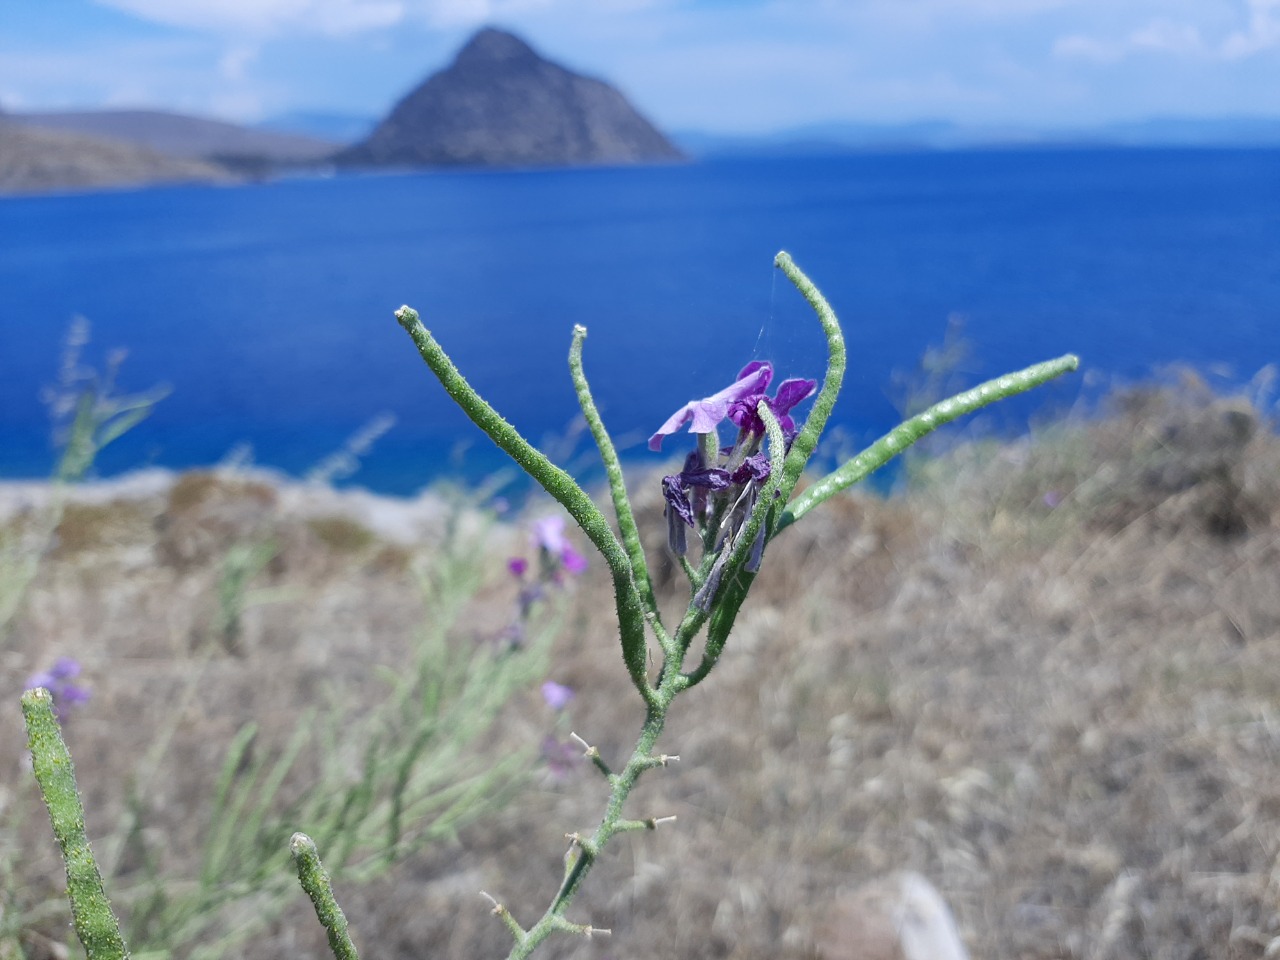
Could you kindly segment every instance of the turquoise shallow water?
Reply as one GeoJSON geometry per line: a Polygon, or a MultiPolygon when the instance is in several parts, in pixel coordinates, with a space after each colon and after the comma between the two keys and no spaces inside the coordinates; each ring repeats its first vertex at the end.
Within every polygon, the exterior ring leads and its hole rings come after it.
{"type": "MultiPolygon", "coordinates": [[[[587,366],[605,417],[629,455],[643,456],[643,438],[679,404],[722,387],[748,359],[772,358],[783,375],[820,375],[822,338],[803,301],[770,266],[775,251],[786,248],[827,294],[847,328],[852,366],[836,420],[856,438],[880,432],[894,420],[889,371],[911,368],[959,313],[972,354],[961,373],[965,383],[1072,350],[1103,377],[1138,378],[1171,361],[1226,365],[1241,379],[1280,357],[1280,151],[1141,151],[977,152],[725,161],[661,168],[414,174],[0,200],[0,476],[34,476],[47,472],[52,457],[41,389],[55,379],[61,339],[73,314],[93,322],[93,357],[116,345],[129,350],[121,381],[129,389],[164,381],[174,390],[150,419],[103,459],[105,473],[152,463],[177,467],[212,463],[246,442],[262,464],[303,472],[376,414],[392,411],[398,423],[377,445],[355,481],[386,492],[408,492],[447,472],[488,473],[500,461],[443,397],[391,316],[402,302],[414,305],[477,387],[534,439],[566,432],[577,411],[564,362],[573,323],[588,325],[587,366]]],[[[1075,386],[1048,392],[1051,402],[1070,403],[1075,386]]],[[[1030,403],[990,421],[1026,416],[1030,403]]]]}

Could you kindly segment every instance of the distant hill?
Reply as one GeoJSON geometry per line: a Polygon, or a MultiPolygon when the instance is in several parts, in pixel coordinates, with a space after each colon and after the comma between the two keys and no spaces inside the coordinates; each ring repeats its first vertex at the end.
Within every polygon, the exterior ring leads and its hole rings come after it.
{"type": "Polygon", "coordinates": [[[690,154],[699,157],[734,156],[782,156],[833,153],[916,150],[1073,148],[1078,147],[1280,147],[1280,119],[1258,118],[1155,118],[1083,127],[1037,127],[1013,125],[964,125],[942,120],[895,123],[834,122],[797,127],[760,135],[727,135],[690,131],[674,134],[675,141],[690,154]]]}
{"type": "Polygon", "coordinates": [[[541,57],[524,40],[504,31],[486,27],[473,36],[449,67],[431,76],[402,99],[366,139],[336,156],[337,163],[348,166],[551,166],[593,164],[621,164],[682,160],[682,153],[614,88],[604,81],[580,75],[541,57]]]}
{"type": "Polygon", "coordinates": [[[305,111],[293,111],[275,116],[254,125],[256,129],[289,134],[295,134],[330,142],[336,145],[347,145],[367,137],[379,121],[377,116],[315,110],[305,111]]]}
{"type": "Polygon", "coordinates": [[[232,166],[282,164],[311,164],[323,161],[340,145],[336,142],[312,137],[251,128],[212,119],[154,110],[106,110],[9,114],[7,120],[29,126],[114,140],[178,158],[215,160],[232,166]]]}
{"type": "Polygon", "coordinates": [[[94,138],[63,131],[29,127],[14,123],[7,114],[0,122],[0,193],[19,193],[134,186],[161,183],[188,182],[215,183],[232,181],[232,175],[221,166],[200,160],[170,157],[136,145],[94,138]]]}

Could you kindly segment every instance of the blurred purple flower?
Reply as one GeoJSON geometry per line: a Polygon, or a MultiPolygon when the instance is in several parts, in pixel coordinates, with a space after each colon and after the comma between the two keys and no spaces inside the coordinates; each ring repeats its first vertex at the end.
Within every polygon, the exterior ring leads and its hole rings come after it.
{"type": "Polygon", "coordinates": [[[688,432],[698,434],[714,433],[717,425],[728,416],[730,408],[735,402],[755,394],[763,394],[772,376],[772,365],[766,361],[753,361],[741,370],[734,383],[719,392],[699,400],[690,401],[670,416],[649,439],[649,449],[660,452],[663,437],[676,433],[686,422],[691,423],[688,432]]]}
{"type": "Polygon", "coordinates": [[[572,575],[579,575],[587,570],[588,560],[570,544],[566,543],[560,555],[560,559],[565,571],[572,575]]]}
{"type": "Polygon", "coordinates": [[[1046,506],[1051,509],[1055,508],[1060,505],[1063,499],[1063,495],[1058,491],[1054,490],[1050,490],[1044,494],[1043,501],[1046,506]]]}
{"type": "Polygon", "coordinates": [[[533,535],[535,543],[550,557],[559,563],[563,570],[571,575],[579,575],[587,569],[587,559],[574,548],[565,535],[565,519],[562,515],[554,514],[533,521],[533,535]]]}
{"type": "Polygon", "coordinates": [[[551,734],[547,734],[544,738],[541,745],[541,755],[554,779],[562,780],[570,774],[581,758],[581,749],[571,741],[561,741],[551,734]]]}
{"type": "Polygon", "coordinates": [[[533,533],[535,542],[553,556],[559,557],[567,543],[564,536],[565,519],[556,513],[539,519],[533,522],[533,533]]]}
{"type": "Polygon", "coordinates": [[[554,681],[548,681],[541,685],[541,692],[547,706],[557,712],[562,710],[576,697],[573,689],[565,685],[560,684],[554,681]]]}
{"type": "Polygon", "coordinates": [[[24,689],[28,690],[43,687],[49,691],[53,698],[54,715],[61,719],[63,714],[59,707],[69,708],[87,702],[91,695],[88,689],[70,682],[81,673],[81,665],[75,659],[68,657],[59,657],[49,670],[36,673],[27,679],[24,689]]]}
{"type": "Polygon", "coordinates": [[[510,557],[507,562],[507,567],[510,573],[517,578],[523,577],[528,568],[528,561],[522,557],[510,557]]]}

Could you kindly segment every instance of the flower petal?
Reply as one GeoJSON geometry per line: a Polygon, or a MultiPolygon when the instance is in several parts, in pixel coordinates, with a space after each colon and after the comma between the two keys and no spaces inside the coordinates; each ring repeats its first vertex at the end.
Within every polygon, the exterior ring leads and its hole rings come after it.
{"type": "Polygon", "coordinates": [[[559,556],[566,544],[564,535],[565,521],[563,517],[557,514],[553,514],[534,521],[532,525],[535,543],[540,546],[553,556],[559,556]]]}
{"type": "Polygon", "coordinates": [[[663,496],[667,503],[667,509],[674,512],[685,523],[690,526],[694,525],[695,521],[693,509],[685,493],[681,475],[671,475],[663,478],[662,485],[663,496]]]}
{"type": "Polygon", "coordinates": [[[774,414],[779,417],[790,412],[793,408],[813,394],[816,390],[817,384],[816,380],[794,378],[787,380],[780,384],[775,395],[770,401],[770,407],[774,414]]]}
{"type": "Polygon", "coordinates": [[[766,361],[754,361],[742,369],[734,383],[710,396],[687,403],[666,420],[658,430],[649,438],[648,445],[651,450],[660,452],[663,437],[676,433],[686,422],[693,421],[688,432],[698,434],[712,433],[718,424],[727,416],[731,405],[742,398],[763,393],[772,378],[772,365],[766,361]]]}

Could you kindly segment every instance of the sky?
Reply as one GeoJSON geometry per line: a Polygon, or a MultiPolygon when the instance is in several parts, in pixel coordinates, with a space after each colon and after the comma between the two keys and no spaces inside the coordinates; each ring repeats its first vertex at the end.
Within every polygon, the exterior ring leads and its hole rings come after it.
{"type": "Polygon", "coordinates": [[[666,131],[757,134],[814,123],[949,120],[968,125],[1064,128],[1156,117],[1280,117],[1280,0],[6,0],[0,7],[0,109],[29,110],[148,107],[254,123],[298,110],[378,116],[431,72],[446,65],[471,32],[487,23],[515,31],[551,60],[616,83],[645,114],[666,131]]]}

